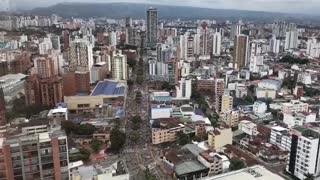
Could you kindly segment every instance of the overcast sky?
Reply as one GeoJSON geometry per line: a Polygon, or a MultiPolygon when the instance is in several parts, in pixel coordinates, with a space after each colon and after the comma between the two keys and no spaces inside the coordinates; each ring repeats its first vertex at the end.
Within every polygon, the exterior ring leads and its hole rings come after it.
{"type": "Polygon", "coordinates": [[[223,9],[232,9],[249,10],[266,11],[281,12],[296,13],[313,14],[320,15],[319,8],[320,10],[320,0],[15,0],[18,8],[28,8],[35,7],[52,5],[61,2],[98,2],[102,3],[115,2],[127,2],[148,3],[152,3],[170,5],[179,5],[190,6],[205,7],[223,9]]]}

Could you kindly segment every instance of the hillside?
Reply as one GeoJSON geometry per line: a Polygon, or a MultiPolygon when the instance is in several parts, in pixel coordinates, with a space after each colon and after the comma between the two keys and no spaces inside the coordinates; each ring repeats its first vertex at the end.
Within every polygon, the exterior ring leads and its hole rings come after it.
{"type": "Polygon", "coordinates": [[[41,15],[46,15],[57,14],[63,17],[83,17],[81,18],[96,17],[121,18],[128,16],[135,18],[145,18],[145,13],[147,8],[151,6],[158,8],[159,12],[159,18],[168,19],[175,19],[179,18],[184,19],[204,19],[202,18],[212,19],[227,20],[225,19],[236,20],[243,19],[250,20],[269,21],[275,19],[292,20],[290,21],[298,20],[306,16],[300,15],[277,13],[265,12],[254,11],[232,10],[219,9],[201,8],[196,7],[174,6],[161,5],[147,4],[123,3],[60,3],[53,6],[48,7],[44,8],[37,8],[29,11],[29,13],[41,15]]]}

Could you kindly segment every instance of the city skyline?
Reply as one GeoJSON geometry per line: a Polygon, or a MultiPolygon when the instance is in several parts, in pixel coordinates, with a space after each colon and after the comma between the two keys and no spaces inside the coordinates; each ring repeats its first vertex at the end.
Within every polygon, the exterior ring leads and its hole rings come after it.
{"type": "Polygon", "coordinates": [[[17,9],[26,10],[32,9],[38,7],[44,7],[54,5],[58,3],[63,3],[67,2],[76,3],[122,3],[143,3],[165,5],[183,6],[198,7],[202,7],[216,9],[230,9],[241,10],[258,11],[275,12],[292,13],[297,14],[320,15],[320,14],[317,10],[320,6],[320,2],[315,0],[310,0],[306,1],[300,0],[273,0],[269,1],[263,0],[249,0],[244,2],[237,0],[202,0],[198,1],[194,0],[188,0],[184,1],[180,0],[171,1],[167,0],[162,0],[155,2],[151,0],[121,0],[117,1],[113,0],[95,0],[91,1],[83,0],[61,0],[49,1],[45,0],[40,2],[36,0],[15,0],[16,7],[17,9]]]}

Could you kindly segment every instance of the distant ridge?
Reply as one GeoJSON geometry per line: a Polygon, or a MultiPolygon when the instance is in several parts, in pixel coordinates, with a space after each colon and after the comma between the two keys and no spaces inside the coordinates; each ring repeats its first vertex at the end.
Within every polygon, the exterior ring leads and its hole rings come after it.
{"type": "Polygon", "coordinates": [[[95,17],[122,18],[128,16],[135,18],[145,18],[145,12],[147,8],[151,6],[158,8],[159,12],[159,18],[171,19],[175,19],[179,18],[184,19],[217,19],[224,20],[228,19],[233,20],[237,20],[242,19],[251,20],[268,21],[276,19],[285,20],[301,20],[305,18],[310,18],[319,19],[318,17],[314,17],[305,15],[279,13],[256,11],[234,10],[221,9],[201,8],[197,7],[177,6],[150,4],[128,3],[60,3],[55,5],[44,8],[36,8],[28,12],[31,13],[41,15],[46,15],[57,14],[63,17],[80,17],[84,18],[95,17]]]}

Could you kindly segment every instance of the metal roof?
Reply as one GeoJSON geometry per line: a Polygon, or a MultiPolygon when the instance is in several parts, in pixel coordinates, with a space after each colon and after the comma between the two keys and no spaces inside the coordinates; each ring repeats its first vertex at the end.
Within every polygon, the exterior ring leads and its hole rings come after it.
{"type": "Polygon", "coordinates": [[[125,86],[121,86],[121,83],[117,82],[109,81],[102,81],[98,83],[91,94],[91,96],[106,95],[124,95],[125,91],[125,86]]]}

